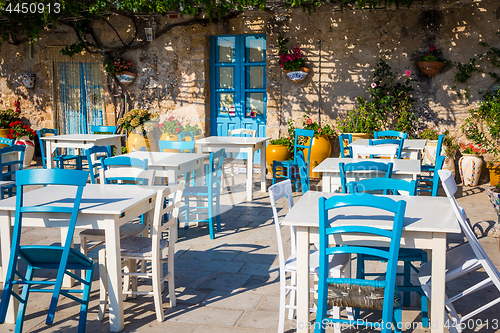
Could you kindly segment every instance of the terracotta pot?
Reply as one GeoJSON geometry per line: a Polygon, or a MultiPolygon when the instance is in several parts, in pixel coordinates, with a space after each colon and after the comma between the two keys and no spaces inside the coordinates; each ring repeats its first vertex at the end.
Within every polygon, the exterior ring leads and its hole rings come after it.
{"type": "Polygon", "coordinates": [[[483,162],[482,158],[474,154],[463,154],[459,161],[460,174],[462,181],[463,185],[472,186],[477,186],[479,181],[479,177],[481,173],[483,162]]]}
{"type": "Polygon", "coordinates": [[[24,136],[16,140],[15,143],[17,145],[24,145],[25,147],[24,159],[23,164],[23,168],[26,168],[30,166],[34,155],[35,150],[34,143],[28,136],[24,136]]]}
{"type": "Polygon", "coordinates": [[[298,84],[302,82],[307,76],[310,71],[311,70],[305,67],[302,67],[299,71],[295,71],[285,70],[284,71],[289,79],[298,84]]]}
{"type": "Polygon", "coordinates": [[[490,181],[490,185],[493,186],[497,185],[500,181],[500,162],[495,162],[493,163],[488,163],[487,165],[488,171],[489,169],[490,181]]]}
{"type": "MultiPolygon", "coordinates": [[[[428,140],[425,147],[423,156],[422,165],[435,165],[435,160],[438,140],[428,140]]],[[[444,161],[442,169],[451,170],[453,177],[455,177],[455,166],[453,157],[447,156],[444,161]]],[[[447,147],[443,144],[440,155],[444,155],[447,147]]]]}
{"type": "Polygon", "coordinates": [[[272,165],[273,161],[284,161],[289,159],[291,155],[289,151],[288,150],[286,145],[275,145],[269,144],[266,148],[266,158],[267,168],[271,175],[272,176],[273,175],[272,170],[272,165]]]}
{"type": "MultiPolygon", "coordinates": [[[[10,133],[10,129],[0,129],[0,137],[8,138],[8,136],[10,133]]],[[[3,148],[8,146],[9,145],[1,144],[0,143],[0,148],[3,148]]]]}
{"type": "Polygon", "coordinates": [[[421,62],[417,62],[417,65],[422,72],[428,76],[431,77],[435,75],[441,71],[445,66],[446,64],[442,62],[436,61],[431,62],[423,61],[419,61],[421,62]]]}
{"type": "Polygon", "coordinates": [[[146,136],[142,135],[144,134],[135,133],[131,132],[133,133],[129,133],[127,140],[127,150],[128,152],[139,151],[148,151],[152,152],[157,151],[157,146],[155,142],[155,140],[149,140],[146,134],[146,136]]]}
{"type": "MultiPolygon", "coordinates": [[[[166,133],[162,133],[160,140],[169,141],[179,141],[178,136],[179,135],[169,135],[166,133]]],[[[180,152],[178,150],[168,149],[164,149],[163,152],[176,153],[180,152]]],[[[187,141],[187,138],[186,139],[187,141]]],[[[190,138],[189,139],[190,141],[190,138]]]]}
{"type": "Polygon", "coordinates": [[[137,75],[137,74],[131,72],[125,71],[121,71],[123,72],[119,72],[115,75],[119,82],[124,85],[130,85],[135,79],[137,75]]]}
{"type": "MultiPolygon", "coordinates": [[[[330,157],[332,147],[328,135],[322,135],[318,137],[313,137],[313,140],[311,150],[309,172],[309,178],[317,178],[321,177],[321,173],[312,172],[312,170],[327,158],[330,157]]],[[[307,160],[308,149],[304,149],[304,156],[307,160]]],[[[306,143],[308,146],[310,138],[306,143]]]]}

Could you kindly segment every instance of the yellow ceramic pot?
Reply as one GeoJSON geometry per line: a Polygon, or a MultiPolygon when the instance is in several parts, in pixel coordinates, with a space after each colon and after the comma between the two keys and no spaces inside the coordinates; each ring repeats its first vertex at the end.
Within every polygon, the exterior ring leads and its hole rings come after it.
{"type": "Polygon", "coordinates": [[[490,185],[493,186],[497,185],[500,181],[500,163],[498,162],[494,162],[496,163],[488,163],[487,165],[488,171],[489,169],[490,181],[490,185]]]}
{"type": "MultiPolygon", "coordinates": [[[[2,137],[7,138],[10,133],[10,129],[0,129],[0,137],[2,137]]],[[[0,143],[0,148],[3,148],[8,146],[9,145],[1,144],[0,143]]]]}
{"type": "MultiPolygon", "coordinates": [[[[322,135],[318,137],[313,137],[313,140],[311,149],[309,173],[310,178],[318,178],[322,175],[319,173],[312,172],[312,170],[328,157],[330,157],[332,147],[328,135],[322,135]]],[[[304,156],[307,160],[308,149],[304,149],[304,156]]],[[[305,145],[309,145],[309,138],[305,145]]]]}
{"type": "Polygon", "coordinates": [[[127,140],[127,152],[140,151],[150,151],[152,152],[157,151],[157,146],[155,140],[149,140],[146,134],[146,136],[142,135],[144,134],[133,133],[129,133],[127,140]]]}
{"type": "Polygon", "coordinates": [[[267,168],[271,175],[272,177],[272,165],[273,161],[284,161],[289,159],[291,155],[289,151],[288,150],[286,145],[271,145],[271,144],[266,147],[266,158],[267,168]]]}
{"type": "MultiPolygon", "coordinates": [[[[178,135],[169,135],[166,133],[162,133],[160,140],[169,141],[179,141],[178,139],[178,135]]],[[[168,149],[164,149],[163,152],[176,153],[180,152],[178,150],[168,149]]]]}

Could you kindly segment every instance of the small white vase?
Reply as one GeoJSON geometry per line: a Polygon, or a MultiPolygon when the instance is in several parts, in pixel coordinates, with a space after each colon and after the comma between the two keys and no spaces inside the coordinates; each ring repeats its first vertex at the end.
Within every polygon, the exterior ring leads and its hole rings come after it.
{"type": "Polygon", "coordinates": [[[16,140],[15,143],[17,145],[24,145],[25,147],[24,159],[23,164],[23,168],[29,167],[31,164],[32,159],[34,155],[35,149],[33,141],[27,136],[24,136],[16,140]]]}
{"type": "Polygon", "coordinates": [[[482,169],[483,162],[482,158],[477,155],[473,154],[463,154],[459,161],[460,174],[462,181],[463,185],[470,186],[478,186],[479,179],[482,169]]]}

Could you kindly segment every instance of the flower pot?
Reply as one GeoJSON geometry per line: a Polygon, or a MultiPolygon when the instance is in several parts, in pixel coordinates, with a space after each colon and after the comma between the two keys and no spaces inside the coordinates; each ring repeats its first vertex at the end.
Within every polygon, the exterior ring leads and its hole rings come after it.
{"type": "MultiPolygon", "coordinates": [[[[0,129],[0,137],[8,138],[8,136],[10,133],[10,129],[0,129]]],[[[0,148],[3,148],[9,146],[5,144],[0,144],[0,148]]]]}
{"type": "Polygon", "coordinates": [[[421,62],[417,62],[417,65],[422,72],[428,76],[431,77],[435,75],[441,71],[445,66],[446,64],[442,62],[436,61],[431,62],[423,61],[419,61],[421,62]]]}
{"type": "Polygon", "coordinates": [[[301,69],[297,71],[293,71],[285,70],[284,71],[289,79],[298,84],[302,82],[307,76],[310,71],[311,70],[305,67],[302,67],[301,69]]]}
{"type": "Polygon", "coordinates": [[[22,75],[22,81],[24,85],[27,89],[33,89],[35,85],[35,81],[36,75],[33,73],[30,73],[22,75]]]}
{"type": "MultiPolygon", "coordinates": [[[[428,140],[425,147],[423,156],[422,165],[435,165],[435,160],[438,140],[428,140]]],[[[455,172],[454,157],[447,156],[444,161],[442,169],[450,170],[455,178],[455,172]]],[[[444,155],[447,147],[443,144],[440,155],[444,155]]]]}
{"type": "Polygon", "coordinates": [[[24,159],[23,164],[23,168],[29,167],[33,158],[35,150],[34,143],[27,135],[15,140],[15,145],[24,145],[25,147],[24,159]]]}
{"type": "MultiPolygon", "coordinates": [[[[312,172],[312,170],[327,158],[330,157],[332,147],[328,135],[322,135],[318,137],[313,137],[313,141],[312,144],[310,157],[309,176],[311,178],[318,178],[322,175],[320,173],[312,172]]],[[[304,149],[304,155],[307,159],[308,148],[304,149]]],[[[309,145],[309,138],[305,145],[309,145]]]]}
{"type": "MultiPolygon", "coordinates": [[[[170,135],[166,133],[162,133],[160,140],[169,141],[179,141],[178,136],[179,135],[170,135]]],[[[178,150],[170,149],[165,149],[161,152],[177,153],[179,152],[178,150]]],[[[189,139],[190,141],[190,138],[189,139]]]]}
{"type": "Polygon", "coordinates": [[[493,187],[486,189],[486,192],[490,201],[492,204],[497,214],[497,216],[500,212],[500,197],[499,199],[500,193],[494,191],[497,190],[493,187]]]}
{"type": "Polygon", "coordinates": [[[482,158],[474,154],[463,154],[459,161],[459,166],[460,174],[462,181],[463,185],[470,186],[477,186],[479,181],[479,177],[481,173],[483,162],[482,158]]]}
{"type": "Polygon", "coordinates": [[[135,79],[137,75],[137,74],[131,72],[125,71],[121,71],[123,72],[116,73],[116,75],[115,75],[119,82],[124,85],[130,85],[135,79]]]}
{"type": "Polygon", "coordinates": [[[148,139],[147,135],[143,135],[142,133],[137,133],[131,132],[133,133],[129,133],[127,140],[127,150],[129,153],[135,151],[148,151],[152,152],[157,151],[157,146],[155,142],[155,140],[148,140],[148,139]]]}
{"type": "Polygon", "coordinates": [[[489,169],[490,181],[490,185],[493,186],[497,185],[500,181],[500,162],[496,162],[494,163],[488,163],[487,165],[488,171],[489,169]]]}
{"type": "Polygon", "coordinates": [[[269,144],[266,148],[266,158],[267,168],[271,175],[272,177],[272,165],[273,161],[285,161],[289,159],[291,155],[289,151],[288,150],[286,145],[275,145],[269,144]]]}

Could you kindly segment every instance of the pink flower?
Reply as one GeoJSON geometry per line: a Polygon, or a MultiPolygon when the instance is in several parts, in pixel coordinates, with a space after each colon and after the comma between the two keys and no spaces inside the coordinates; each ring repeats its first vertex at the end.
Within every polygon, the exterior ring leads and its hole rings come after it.
{"type": "Polygon", "coordinates": [[[373,89],[377,87],[377,85],[374,81],[371,85],[372,90],[373,89]]]}
{"type": "Polygon", "coordinates": [[[180,128],[176,128],[175,130],[178,134],[181,130],[180,128]]]}
{"type": "Polygon", "coordinates": [[[171,116],[166,120],[171,121],[176,118],[173,116],[171,116]]]}
{"type": "Polygon", "coordinates": [[[405,72],[405,75],[409,77],[409,75],[410,77],[412,73],[411,70],[407,69],[405,72]]]}
{"type": "Polygon", "coordinates": [[[430,46],[430,51],[433,51],[437,48],[433,45],[430,46]]]}
{"type": "Polygon", "coordinates": [[[308,125],[312,124],[312,119],[311,118],[307,118],[306,120],[306,124],[308,125]]]}

